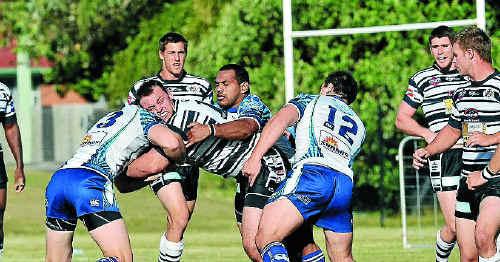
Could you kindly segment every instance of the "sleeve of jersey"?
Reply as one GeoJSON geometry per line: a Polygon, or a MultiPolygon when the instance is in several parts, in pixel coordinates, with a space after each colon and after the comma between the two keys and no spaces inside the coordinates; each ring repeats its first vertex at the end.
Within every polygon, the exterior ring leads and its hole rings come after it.
{"type": "Polygon", "coordinates": [[[460,129],[462,128],[461,121],[460,113],[456,106],[455,102],[457,98],[457,97],[456,93],[453,97],[453,102],[451,112],[451,114],[449,118],[448,123],[451,127],[458,129],[460,129]]]}
{"type": "Polygon", "coordinates": [[[142,126],[144,134],[147,135],[152,127],[158,124],[161,124],[161,120],[151,113],[141,108],[139,110],[141,126],[142,126]]]}
{"type": "Polygon", "coordinates": [[[416,109],[420,106],[423,100],[423,95],[421,91],[417,86],[412,77],[409,81],[409,83],[408,88],[403,99],[407,104],[416,109]]]}
{"type": "Polygon", "coordinates": [[[16,122],[16,117],[14,101],[11,95],[10,90],[6,87],[4,95],[6,95],[2,98],[0,98],[1,99],[0,103],[1,107],[0,110],[0,114],[1,122],[5,124],[11,124],[16,122]]]}
{"type": "Polygon", "coordinates": [[[270,118],[270,112],[266,105],[263,103],[261,99],[255,96],[251,96],[241,102],[243,103],[239,107],[238,114],[239,118],[250,118],[255,120],[259,125],[259,129],[262,129],[270,118]]]}
{"type": "Polygon", "coordinates": [[[305,109],[310,102],[315,98],[317,97],[317,95],[299,94],[298,96],[290,100],[285,106],[287,105],[291,105],[295,107],[297,110],[299,114],[299,120],[303,117],[305,109]]]}

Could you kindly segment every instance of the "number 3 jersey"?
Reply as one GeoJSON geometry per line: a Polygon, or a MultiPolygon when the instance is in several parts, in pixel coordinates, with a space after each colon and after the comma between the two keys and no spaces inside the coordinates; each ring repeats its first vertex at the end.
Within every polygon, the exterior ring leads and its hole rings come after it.
{"type": "Polygon", "coordinates": [[[289,101],[289,105],[294,105],[299,114],[299,119],[296,130],[296,143],[295,166],[305,164],[314,164],[329,167],[345,174],[353,178],[353,173],[351,167],[354,158],[359,152],[365,137],[365,128],[363,123],[353,110],[345,103],[336,97],[313,95],[306,95],[302,94],[289,101]]]}
{"type": "Polygon", "coordinates": [[[119,111],[111,112],[97,122],[84,136],[78,149],[71,159],[66,162],[62,168],[87,168],[95,171],[109,179],[113,180],[115,176],[123,171],[130,161],[150,147],[148,133],[151,127],[160,124],[160,120],[147,111],[134,105],[127,105],[119,111]]]}

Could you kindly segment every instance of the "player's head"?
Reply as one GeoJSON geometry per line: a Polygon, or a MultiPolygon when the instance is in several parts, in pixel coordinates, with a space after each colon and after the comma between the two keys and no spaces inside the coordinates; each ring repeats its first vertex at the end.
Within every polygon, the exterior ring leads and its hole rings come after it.
{"type": "Polygon", "coordinates": [[[351,104],[355,100],[357,93],[357,83],[353,76],[349,73],[345,71],[337,71],[332,73],[326,78],[321,87],[320,95],[337,96],[345,100],[347,104],[351,104]]]}
{"type": "Polygon", "coordinates": [[[436,63],[439,67],[443,69],[447,69],[452,66],[453,58],[453,53],[452,44],[454,37],[454,33],[453,29],[447,26],[440,26],[434,29],[433,29],[428,39],[430,51],[433,56],[436,63]]]}
{"type": "Polygon", "coordinates": [[[161,118],[162,120],[167,121],[173,114],[173,103],[171,94],[162,87],[162,83],[154,78],[150,80],[144,81],[137,91],[136,96],[138,103],[141,107],[154,114],[161,118]]]}
{"type": "Polygon", "coordinates": [[[218,72],[215,81],[216,90],[217,96],[217,100],[219,105],[224,108],[229,108],[238,106],[246,95],[250,92],[250,84],[249,75],[247,71],[243,66],[236,64],[228,64],[221,67],[218,72]]]}
{"type": "Polygon", "coordinates": [[[470,26],[457,33],[453,47],[453,51],[457,69],[458,69],[461,75],[471,75],[473,65],[483,62],[491,64],[492,63],[491,52],[491,41],[488,35],[481,29],[475,26],[470,26]]]}
{"type": "Polygon", "coordinates": [[[177,33],[173,32],[169,32],[161,37],[159,41],[159,56],[162,62],[162,72],[167,75],[167,80],[171,80],[178,79],[182,74],[184,70],[184,64],[187,53],[188,43],[186,39],[181,35],[177,33]]]}

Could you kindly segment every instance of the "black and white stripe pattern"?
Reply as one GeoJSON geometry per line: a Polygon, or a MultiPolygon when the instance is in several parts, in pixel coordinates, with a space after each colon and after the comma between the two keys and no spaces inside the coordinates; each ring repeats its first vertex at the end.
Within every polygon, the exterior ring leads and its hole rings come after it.
{"type": "Polygon", "coordinates": [[[436,64],[414,74],[409,81],[409,86],[405,96],[404,101],[414,108],[422,107],[425,122],[431,131],[437,132],[443,128],[448,122],[451,111],[451,101],[453,92],[458,88],[466,86],[469,82],[455,70],[451,71],[443,71],[436,64]]]}
{"type": "MultiPolygon", "coordinates": [[[[238,175],[244,163],[249,157],[254,147],[258,140],[260,133],[258,133],[244,140],[228,140],[217,138],[212,136],[199,143],[194,145],[188,149],[187,156],[187,163],[195,165],[215,174],[225,177],[234,177],[238,175]]],[[[185,101],[176,105],[175,113],[168,122],[186,132],[188,131],[188,125],[195,121],[204,124],[213,124],[226,122],[226,113],[212,105],[197,101],[185,101]]]]}
{"type": "MultiPolygon", "coordinates": [[[[449,120],[450,126],[462,130],[462,136],[465,142],[471,133],[477,131],[487,134],[494,134],[500,131],[500,73],[496,71],[484,80],[479,82],[473,81],[467,86],[457,89],[453,97],[454,105],[453,112],[449,120]]],[[[483,146],[464,147],[463,156],[463,164],[462,175],[467,175],[473,171],[482,170],[488,163],[492,157],[496,149],[496,145],[481,147],[483,146]]]]}

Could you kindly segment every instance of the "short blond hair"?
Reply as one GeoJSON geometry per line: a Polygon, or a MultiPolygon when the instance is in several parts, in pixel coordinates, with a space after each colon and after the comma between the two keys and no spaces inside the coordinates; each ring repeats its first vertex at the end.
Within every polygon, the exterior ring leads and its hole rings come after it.
{"type": "Polygon", "coordinates": [[[476,26],[469,26],[462,30],[456,34],[454,42],[456,43],[458,42],[462,50],[472,49],[478,53],[481,58],[489,63],[492,63],[491,50],[491,41],[489,36],[482,30],[476,26]]]}

